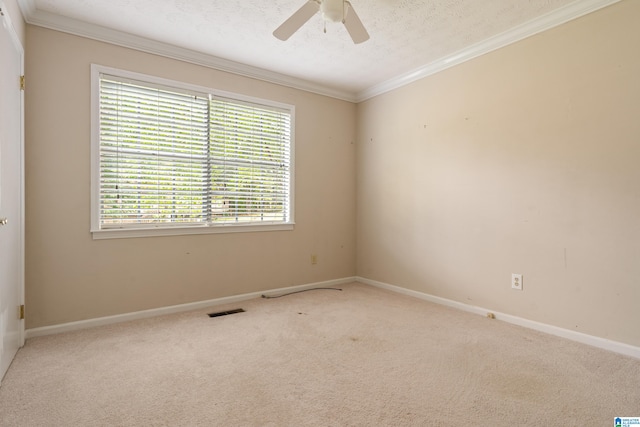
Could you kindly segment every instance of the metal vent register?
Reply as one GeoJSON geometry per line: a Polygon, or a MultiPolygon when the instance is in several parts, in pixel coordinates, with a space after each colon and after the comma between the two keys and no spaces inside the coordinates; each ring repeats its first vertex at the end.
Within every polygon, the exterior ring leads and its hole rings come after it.
{"type": "Polygon", "coordinates": [[[212,313],[208,313],[209,318],[218,317],[244,312],[245,312],[245,310],[241,308],[237,308],[239,309],[235,309],[226,311],[212,313]]]}

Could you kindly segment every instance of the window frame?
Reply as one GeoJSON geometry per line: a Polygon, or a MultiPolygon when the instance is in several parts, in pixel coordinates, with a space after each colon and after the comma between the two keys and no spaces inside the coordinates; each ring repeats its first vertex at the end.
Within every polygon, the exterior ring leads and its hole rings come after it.
{"type": "Polygon", "coordinates": [[[90,230],[93,239],[104,239],[183,235],[246,232],[283,231],[294,229],[295,221],[295,106],[270,100],[258,98],[149,75],[104,66],[92,63],[91,68],[91,216],[90,230]],[[201,93],[233,100],[286,110],[290,112],[290,129],[289,208],[289,216],[288,221],[279,223],[270,222],[265,224],[247,223],[240,222],[217,225],[211,223],[199,224],[148,224],[139,227],[129,226],[118,228],[101,228],[100,222],[100,74],[105,74],[124,79],[129,79],[179,90],[201,93]]]}

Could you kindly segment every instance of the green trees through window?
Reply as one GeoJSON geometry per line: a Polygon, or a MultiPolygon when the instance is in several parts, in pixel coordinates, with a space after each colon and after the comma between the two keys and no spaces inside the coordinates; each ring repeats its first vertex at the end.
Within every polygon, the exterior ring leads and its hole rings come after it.
{"type": "Polygon", "coordinates": [[[291,109],[146,83],[100,73],[99,87],[99,220],[101,229],[152,226],[290,223],[290,202],[292,113],[291,109]]]}

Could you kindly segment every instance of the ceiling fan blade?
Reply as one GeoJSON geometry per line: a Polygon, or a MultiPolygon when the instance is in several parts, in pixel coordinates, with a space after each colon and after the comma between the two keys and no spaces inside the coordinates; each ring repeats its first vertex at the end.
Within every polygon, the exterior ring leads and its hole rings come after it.
{"type": "Polygon", "coordinates": [[[287,40],[289,38],[300,28],[314,15],[319,11],[320,4],[314,0],[309,0],[273,32],[273,35],[277,38],[283,41],[287,40]]]}
{"type": "Polygon", "coordinates": [[[350,2],[346,1],[345,3],[348,5],[349,9],[344,20],[344,24],[352,39],[355,44],[361,43],[369,39],[370,37],[368,33],[354,9],[350,2]]]}

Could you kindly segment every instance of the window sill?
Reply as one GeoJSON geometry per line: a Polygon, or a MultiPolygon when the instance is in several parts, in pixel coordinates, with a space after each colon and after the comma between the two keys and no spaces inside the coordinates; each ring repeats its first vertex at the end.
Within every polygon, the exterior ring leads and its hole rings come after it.
{"type": "Polygon", "coordinates": [[[94,240],[125,238],[156,237],[165,236],[188,235],[214,234],[227,233],[252,232],[281,231],[289,231],[294,229],[294,223],[285,223],[287,224],[248,225],[238,224],[219,226],[198,225],[196,226],[151,227],[139,228],[118,228],[99,230],[91,230],[92,236],[94,240]]]}

